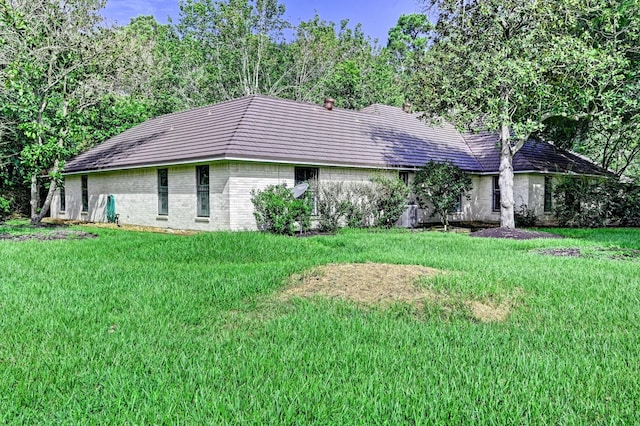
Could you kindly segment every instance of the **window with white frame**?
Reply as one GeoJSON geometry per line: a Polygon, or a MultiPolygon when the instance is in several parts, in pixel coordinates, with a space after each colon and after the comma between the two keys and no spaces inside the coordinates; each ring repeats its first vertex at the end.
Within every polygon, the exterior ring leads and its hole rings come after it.
{"type": "Polygon", "coordinates": [[[169,210],[168,195],[168,169],[158,169],[158,215],[164,216],[168,214],[169,210]]]}
{"type": "Polygon", "coordinates": [[[88,212],[89,208],[88,186],[88,176],[86,175],[82,175],[81,178],[81,196],[82,208],[82,212],[88,212]]]}
{"type": "Polygon", "coordinates": [[[312,215],[318,215],[318,211],[316,195],[313,191],[314,187],[318,180],[319,174],[319,168],[309,167],[295,167],[294,176],[294,181],[296,185],[303,183],[308,183],[310,186],[309,190],[312,191],[313,207],[312,215]]]}
{"type": "Polygon", "coordinates": [[[492,210],[495,211],[500,211],[501,209],[501,195],[500,190],[499,179],[498,175],[493,177],[492,194],[492,210]]]}
{"type": "Polygon", "coordinates": [[[197,217],[210,217],[209,193],[209,165],[196,166],[197,201],[197,217]]]}

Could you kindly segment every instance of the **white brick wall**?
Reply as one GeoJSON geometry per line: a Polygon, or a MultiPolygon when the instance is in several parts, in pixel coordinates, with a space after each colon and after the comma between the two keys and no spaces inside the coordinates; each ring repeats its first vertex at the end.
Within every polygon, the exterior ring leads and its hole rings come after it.
{"type": "MultiPolygon", "coordinates": [[[[251,190],[264,188],[269,185],[284,183],[293,187],[295,165],[242,162],[218,162],[210,164],[210,218],[196,218],[196,165],[168,167],[169,193],[169,215],[158,216],[157,168],[138,169],[129,171],[94,173],[88,174],[89,210],[86,214],[81,211],[81,175],[67,176],[65,181],[66,195],[66,211],[60,211],[59,191],[54,197],[52,204],[52,217],[67,219],[102,222],[106,220],[106,200],[109,193],[115,196],[117,212],[121,223],[172,228],[214,231],[219,230],[256,230],[251,199],[251,190]]],[[[499,212],[492,212],[492,176],[472,176],[473,187],[470,201],[463,197],[462,212],[451,217],[451,221],[476,221],[499,222],[499,212]]],[[[535,209],[541,219],[551,222],[552,216],[543,214],[544,190],[544,175],[518,175],[514,179],[516,205],[525,204],[535,209]]],[[[361,182],[369,180],[376,170],[333,167],[319,167],[319,181],[361,182]]],[[[438,217],[430,218],[428,212],[420,211],[420,222],[438,222],[438,217]]],[[[388,176],[397,176],[397,172],[388,172],[388,176]]]]}
{"type": "MultiPolygon", "coordinates": [[[[229,163],[229,196],[231,213],[229,230],[257,230],[255,219],[253,215],[254,210],[251,201],[251,191],[263,189],[270,185],[286,183],[290,187],[294,187],[295,171],[295,165],[268,164],[243,162],[229,163]]],[[[346,182],[367,181],[374,172],[366,169],[328,167],[319,167],[319,181],[342,181],[346,182]]]]}
{"type": "Polygon", "coordinates": [[[81,175],[67,176],[65,180],[66,198],[66,212],[59,212],[59,190],[53,202],[56,207],[52,212],[52,216],[57,218],[98,222],[106,222],[106,201],[108,195],[114,194],[117,214],[121,223],[179,229],[212,230],[229,229],[228,176],[228,168],[226,164],[211,164],[210,169],[210,218],[196,218],[196,179],[195,166],[184,166],[168,167],[169,199],[169,214],[165,216],[158,215],[157,168],[141,169],[117,172],[92,173],[88,174],[89,209],[87,213],[81,212],[81,175]]]}

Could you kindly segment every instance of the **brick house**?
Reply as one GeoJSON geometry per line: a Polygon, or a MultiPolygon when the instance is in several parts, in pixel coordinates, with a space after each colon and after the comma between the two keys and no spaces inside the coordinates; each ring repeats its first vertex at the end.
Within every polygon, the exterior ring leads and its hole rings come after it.
{"type": "MultiPolygon", "coordinates": [[[[154,118],[122,133],[73,158],[65,167],[65,184],[53,198],[51,215],[55,218],[100,222],[106,220],[107,197],[113,194],[121,223],[208,231],[256,229],[250,192],[272,184],[285,183],[291,187],[303,180],[357,182],[368,181],[372,174],[380,171],[410,181],[416,170],[430,160],[453,162],[472,176],[473,184],[470,200],[463,199],[459,210],[451,220],[499,222],[498,153],[496,136],[491,134],[465,135],[448,124],[432,127],[419,120],[418,115],[395,107],[375,105],[356,111],[334,108],[331,102],[318,105],[255,95],[154,118]]],[[[551,222],[551,191],[553,178],[562,175],[604,175],[605,171],[586,159],[542,141],[526,143],[514,158],[516,206],[524,204],[535,210],[541,222],[551,222]]],[[[420,216],[422,221],[438,221],[424,212],[420,216]]]]}

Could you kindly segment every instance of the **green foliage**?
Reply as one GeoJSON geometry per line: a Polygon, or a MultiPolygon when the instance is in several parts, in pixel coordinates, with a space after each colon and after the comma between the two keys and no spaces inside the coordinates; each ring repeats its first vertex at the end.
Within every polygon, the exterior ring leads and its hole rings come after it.
{"type": "Polygon", "coordinates": [[[317,195],[317,202],[319,230],[325,232],[334,232],[342,226],[342,222],[345,218],[351,207],[348,184],[341,182],[324,182],[317,184],[314,190],[317,195]]]}
{"type": "Polygon", "coordinates": [[[469,197],[468,193],[472,187],[472,182],[471,177],[461,170],[460,168],[449,162],[438,162],[430,161],[417,171],[412,188],[422,209],[432,208],[431,216],[439,215],[442,223],[448,229],[448,215],[456,210],[457,206],[463,196],[469,197]]]}
{"type": "Polygon", "coordinates": [[[345,214],[344,218],[347,227],[356,229],[359,228],[367,228],[375,225],[374,219],[376,214],[375,198],[376,198],[375,188],[369,183],[358,183],[352,182],[347,187],[347,202],[345,208],[345,214]]]}
{"type": "Polygon", "coordinates": [[[620,72],[620,57],[601,47],[589,31],[577,30],[591,7],[583,2],[559,1],[486,0],[470,2],[455,0],[429,0],[424,2],[438,7],[438,19],[433,35],[433,44],[418,63],[413,84],[417,91],[417,105],[435,120],[445,118],[462,129],[486,130],[497,133],[500,139],[501,177],[501,225],[513,227],[515,202],[512,189],[513,179],[512,167],[513,157],[531,136],[545,129],[547,121],[555,117],[567,117],[574,120],[593,114],[594,101],[610,90],[609,83],[624,78],[620,72]]]}
{"type": "Polygon", "coordinates": [[[374,207],[375,205],[374,216],[374,226],[378,227],[389,228],[393,227],[400,218],[406,209],[409,190],[405,183],[397,177],[389,177],[382,174],[378,174],[371,178],[372,183],[375,196],[374,207]]]}
{"type": "Polygon", "coordinates": [[[429,44],[429,35],[433,28],[426,14],[415,14],[401,15],[398,20],[397,25],[391,28],[388,33],[388,42],[385,50],[390,58],[390,62],[394,67],[396,76],[402,80],[403,88],[406,97],[410,89],[409,89],[411,77],[416,68],[416,64],[419,59],[426,51],[429,44]]]}
{"type": "Polygon", "coordinates": [[[251,195],[251,200],[254,206],[254,216],[259,230],[276,234],[293,235],[299,227],[302,233],[310,228],[310,224],[313,205],[311,194],[308,190],[303,197],[296,199],[293,195],[291,189],[287,188],[285,184],[267,186],[264,190],[252,190],[251,195]]]}
{"type": "Polygon", "coordinates": [[[11,204],[12,200],[11,199],[7,199],[2,196],[0,196],[0,222],[2,222],[8,218],[11,212],[11,204]]]}
{"type": "Polygon", "coordinates": [[[574,227],[600,227],[612,225],[633,226],[640,226],[640,186],[634,183],[622,182],[615,178],[605,179],[584,178],[566,178],[560,181],[554,189],[554,195],[556,202],[554,212],[561,226],[574,227]]]}
{"type": "Polygon", "coordinates": [[[532,227],[536,225],[537,221],[537,217],[534,209],[530,209],[526,204],[522,204],[515,210],[515,222],[517,227],[532,227]]]}
{"type": "Polygon", "coordinates": [[[401,180],[390,178],[381,174],[373,176],[369,182],[352,182],[348,183],[338,182],[324,182],[319,184],[317,188],[318,200],[319,226],[320,230],[332,232],[343,226],[354,228],[381,227],[388,228],[393,227],[406,209],[408,189],[401,180]]]}
{"type": "MultiPolygon", "coordinates": [[[[99,12],[103,5],[103,1],[97,0],[59,2],[54,0],[46,0],[38,3],[22,1],[0,3],[0,39],[3,43],[0,72],[0,130],[4,142],[0,146],[0,175],[13,186],[24,186],[26,181],[31,188],[31,219],[37,224],[48,211],[55,185],[66,160],[91,144],[101,141],[100,137],[135,124],[140,121],[124,122],[119,118],[117,124],[108,119],[111,109],[106,106],[108,99],[135,97],[146,87],[145,70],[154,69],[153,63],[145,62],[146,44],[117,29],[104,26],[99,12]],[[49,187],[44,203],[39,203],[40,187],[49,187]]],[[[137,120],[146,118],[143,113],[137,120]]]]}

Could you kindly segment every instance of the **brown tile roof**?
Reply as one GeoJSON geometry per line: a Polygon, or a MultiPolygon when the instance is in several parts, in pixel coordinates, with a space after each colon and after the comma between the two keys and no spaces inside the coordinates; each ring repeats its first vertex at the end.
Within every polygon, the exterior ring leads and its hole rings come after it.
{"type": "Polygon", "coordinates": [[[398,108],[381,105],[373,105],[360,111],[345,110],[336,108],[330,111],[322,106],[256,95],[167,115],[149,120],[102,143],[69,161],[65,168],[65,173],[71,173],[230,159],[243,159],[256,161],[379,168],[417,168],[430,160],[439,161],[447,160],[470,172],[485,172],[498,171],[491,150],[496,152],[487,138],[482,139],[464,138],[452,125],[430,127],[418,119],[417,114],[408,114],[398,108]]]}
{"type": "MultiPolygon", "coordinates": [[[[559,148],[550,143],[542,141],[530,140],[514,155],[513,162],[514,171],[518,172],[531,171],[550,173],[563,173],[587,175],[608,175],[608,172],[591,161],[574,153],[559,148]]],[[[499,151],[497,147],[498,135],[490,133],[470,134],[464,136],[472,151],[484,170],[488,172],[499,171],[499,151]]]]}

